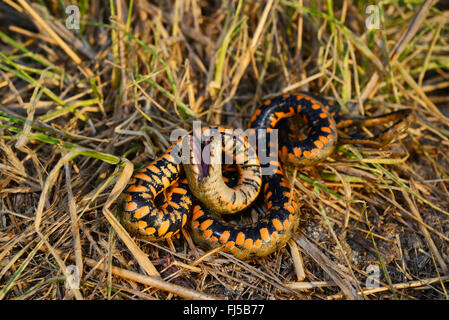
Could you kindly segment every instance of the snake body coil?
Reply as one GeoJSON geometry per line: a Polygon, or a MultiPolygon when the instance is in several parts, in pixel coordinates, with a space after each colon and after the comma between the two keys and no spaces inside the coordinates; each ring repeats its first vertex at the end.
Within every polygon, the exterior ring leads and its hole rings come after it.
{"type": "MultiPolygon", "coordinates": [[[[286,179],[280,161],[272,161],[268,164],[272,169],[272,174],[263,176],[261,182],[259,165],[250,164],[247,159],[237,167],[241,177],[237,183],[229,184],[222,177],[220,165],[197,163],[184,165],[188,180],[183,178],[183,170],[179,157],[182,146],[181,140],[176,143],[163,155],[152,163],[135,174],[129,183],[125,193],[124,213],[122,217],[123,224],[131,231],[136,232],[152,241],[169,237],[177,233],[187,223],[189,212],[193,211],[190,224],[194,241],[204,247],[209,248],[223,246],[223,250],[243,260],[266,256],[286,244],[293,234],[299,222],[299,211],[289,183],[286,179]],[[266,215],[254,223],[238,226],[227,222],[216,213],[229,214],[242,210],[252,202],[259,191],[261,184],[267,209],[266,215]],[[156,196],[167,189],[165,203],[158,209],[154,202],[156,196]],[[196,198],[205,202],[210,208],[196,198]]],[[[284,138],[279,141],[279,154],[281,159],[285,164],[293,166],[303,166],[312,165],[324,159],[332,153],[337,141],[337,128],[359,123],[376,124],[393,120],[399,120],[407,114],[398,112],[361,121],[346,120],[322,99],[311,94],[302,93],[295,95],[286,94],[266,101],[255,112],[250,121],[250,128],[270,131],[287,118],[302,116],[309,128],[306,139],[294,141],[284,138]]],[[[222,147],[227,150],[226,141],[211,140],[206,143],[212,148],[222,147]]],[[[258,147],[266,150],[278,142],[267,140],[266,144],[258,147]]],[[[222,136],[226,137],[226,127],[216,128],[222,136]]],[[[190,151],[190,160],[195,158],[194,151],[190,151]]]]}

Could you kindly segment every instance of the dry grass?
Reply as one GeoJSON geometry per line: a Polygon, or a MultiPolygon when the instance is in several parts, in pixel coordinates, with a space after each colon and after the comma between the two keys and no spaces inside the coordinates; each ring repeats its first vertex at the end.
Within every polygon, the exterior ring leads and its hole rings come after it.
{"type": "Polygon", "coordinates": [[[80,30],[66,29],[64,8],[70,1],[3,0],[0,9],[0,299],[175,299],[182,298],[281,299],[448,299],[449,261],[449,23],[449,8],[431,1],[383,1],[380,30],[366,30],[366,4],[361,1],[180,1],[77,1],[81,14],[80,30]],[[289,173],[302,207],[301,225],[291,244],[263,260],[245,263],[217,251],[206,253],[194,245],[187,233],[169,243],[153,243],[131,238],[116,221],[116,199],[134,169],[149,162],[168,148],[171,130],[190,127],[193,119],[245,128],[252,113],[262,99],[276,94],[301,90],[317,93],[342,106],[345,114],[372,115],[412,107],[416,121],[407,131],[383,149],[341,144],[331,158],[318,166],[289,173]],[[81,274],[80,289],[67,290],[65,282],[74,265],[81,274]],[[365,288],[374,266],[378,268],[381,283],[377,289],[365,288]]]}

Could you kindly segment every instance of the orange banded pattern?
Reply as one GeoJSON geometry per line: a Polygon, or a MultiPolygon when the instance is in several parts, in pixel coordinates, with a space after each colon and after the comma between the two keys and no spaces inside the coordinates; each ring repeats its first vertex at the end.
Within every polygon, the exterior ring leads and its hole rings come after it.
{"type": "Polygon", "coordinates": [[[131,179],[124,194],[124,204],[123,213],[121,219],[123,225],[130,231],[138,234],[150,240],[158,240],[170,237],[178,233],[185,224],[192,207],[192,196],[186,179],[180,179],[181,165],[176,163],[169,155],[175,145],[174,145],[162,156],[149,165],[135,173],[131,179]],[[155,197],[167,190],[165,202],[162,206],[158,207],[154,204],[155,197]]]}
{"type": "Polygon", "coordinates": [[[211,248],[224,245],[222,250],[231,254],[240,259],[244,260],[266,256],[271,253],[284,246],[293,234],[298,224],[299,219],[295,200],[294,196],[289,204],[290,186],[282,173],[282,168],[278,161],[276,171],[277,173],[271,176],[263,176],[264,186],[264,201],[267,205],[267,211],[264,217],[256,222],[248,225],[241,225],[237,226],[225,221],[214,213],[200,202],[194,205],[194,214],[191,221],[191,225],[192,235],[195,242],[205,248],[211,248]]]}
{"type": "Polygon", "coordinates": [[[250,127],[259,129],[262,128],[275,128],[281,120],[300,115],[309,126],[309,131],[305,139],[298,142],[294,142],[289,139],[280,139],[279,143],[280,147],[279,153],[281,160],[293,166],[302,166],[311,165],[323,160],[333,152],[337,141],[337,127],[336,120],[334,116],[338,116],[324,100],[306,93],[302,93],[295,95],[287,94],[265,101],[260,108],[261,112],[255,113],[250,122],[250,127]]]}
{"type": "MultiPolygon", "coordinates": [[[[133,176],[125,193],[124,213],[122,219],[128,230],[137,232],[151,240],[159,240],[176,234],[184,226],[191,211],[190,227],[194,241],[201,246],[208,248],[223,246],[223,250],[243,260],[265,256],[284,246],[294,233],[299,219],[297,205],[289,183],[285,178],[281,164],[276,161],[270,161],[269,165],[275,167],[272,175],[265,175],[262,179],[263,196],[267,209],[266,215],[253,224],[237,226],[226,222],[216,213],[222,209],[207,208],[201,201],[202,193],[195,194],[199,199],[194,198],[186,181],[181,174],[182,169],[172,151],[180,146],[175,143],[165,154],[133,176]],[[154,203],[155,197],[167,189],[166,202],[158,209],[154,203]]],[[[287,94],[265,101],[255,112],[250,121],[250,127],[269,131],[285,119],[301,115],[309,127],[306,139],[299,141],[293,141],[287,138],[279,141],[279,153],[282,160],[291,165],[298,166],[312,165],[324,159],[333,152],[337,141],[337,129],[357,125],[375,125],[391,121],[396,121],[393,126],[385,131],[385,136],[390,135],[400,127],[404,119],[409,117],[410,111],[405,110],[375,117],[359,119],[343,119],[342,114],[332,107],[322,98],[306,93],[294,95],[287,94]]],[[[235,187],[239,180],[226,175],[234,169],[225,166],[223,181],[230,187],[235,187]]],[[[231,205],[243,209],[249,204],[242,200],[236,201],[237,196],[231,204],[219,203],[218,206],[231,205]]],[[[261,188],[253,180],[239,179],[245,181],[255,190],[261,188]]],[[[353,143],[362,143],[369,140],[355,139],[353,143]]],[[[264,148],[278,141],[267,141],[267,146],[257,146],[264,148]]],[[[255,174],[259,169],[251,168],[255,174]]],[[[189,184],[202,182],[193,180],[189,184]]],[[[224,127],[218,127],[221,133],[224,127]]],[[[246,195],[239,199],[248,199],[246,195]]],[[[217,187],[211,184],[210,188],[217,187]]]]}
{"type": "MultiPolygon", "coordinates": [[[[183,147],[186,142],[184,139],[196,135],[191,133],[181,138],[168,149],[166,153],[144,168],[135,173],[131,179],[124,194],[124,205],[122,217],[122,223],[130,231],[150,240],[159,240],[170,237],[178,233],[185,224],[192,207],[193,195],[186,179],[181,177],[183,164],[184,171],[199,167],[208,172],[204,173],[207,178],[209,174],[214,174],[214,182],[219,174],[221,179],[221,163],[219,173],[215,171],[210,172],[217,165],[213,164],[206,165],[202,163],[196,164],[185,163],[181,164],[183,147]],[[157,196],[166,191],[165,202],[162,206],[156,206],[154,202],[157,196]]],[[[224,205],[230,207],[235,211],[240,211],[249,206],[258,195],[262,183],[260,166],[257,160],[253,165],[245,152],[246,149],[237,143],[233,143],[234,139],[241,139],[238,135],[229,133],[232,128],[220,126],[218,127],[203,127],[201,134],[207,139],[212,135],[217,134],[221,135],[220,144],[224,146],[223,150],[226,154],[230,149],[240,163],[235,164],[240,174],[240,180],[230,176],[226,178],[231,186],[225,190],[216,190],[220,193],[229,193],[229,201],[223,204],[225,200],[217,196],[215,202],[209,202],[212,208],[216,208],[217,211],[222,212],[220,206],[224,205]]],[[[205,230],[207,222],[200,226],[205,230]]]]}

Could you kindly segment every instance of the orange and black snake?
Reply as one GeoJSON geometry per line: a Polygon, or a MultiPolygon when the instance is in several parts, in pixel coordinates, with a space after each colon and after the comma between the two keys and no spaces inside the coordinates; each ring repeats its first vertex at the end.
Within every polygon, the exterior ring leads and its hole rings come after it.
{"type": "MultiPolygon", "coordinates": [[[[236,166],[240,175],[239,179],[223,177],[221,162],[205,164],[201,161],[194,163],[195,155],[202,149],[194,146],[195,135],[190,134],[188,158],[183,166],[181,153],[184,139],[180,139],[168,149],[166,153],[144,168],[138,171],[131,179],[124,194],[124,206],[122,222],[128,230],[151,240],[158,240],[168,238],[177,233],[189,220],[194,241],[201,246],[208,248],[223,246],[223,250],[243,260],[266,256],[286,244],[293,234],[299,222],[299,211],[289,183],[285,177],[281,163],[275,160],[261,166],[270,166],[271,174],[261,176],[260,163],[251,162],[247,157],[236,166]],[[238,212],[246,208],[257,196],[259,189],[263,189],[263,196],[267,209],[266,215],[254,223],[239,226],[226,222],[220,215],[238,212]],[[158,207],[155,203],[155,198],[166,190],[165,203],[158,207]]],[[[397,132],[397,128],[405,123],[410,111],[406,110],[360,119],[346,119],[323,99],[308,93],[300,93],[295,95],[287,94],[265,101],[255,112],[250,121],[250,128],[270,131],[289,118],[302,116],[309,129],[304,140],[291,140],[287,135],[276,141],[266,140],[263,146],[258,146],[266,151],[274,144],[279,146],[279,157],[287,166],[309,166],[323,160],[333,152],[338,138],[337,129],[357,125],[371,126],[393,121],[393,125],[378,138],[388,137],[397,132]]],[[[206,136],[215,130],[222,139],[217,139],[208,137],[203,145],[211,148],[210,157],[222,160],[221,150],[230,152],[226,142],[238,140],[235,135],[229,132],[229,127],[204,127],[202,134],[206,136]]],[[[374,139],[349,138],[344,141],[361,142],[374,139]]],[[[243,137],[241,143],[246,151],[251,147],[243,137]]],[[[233,161],[239,156],[240,151],[233,150],[233,161]]],[[[288,127],[282,123],[282,128],[288,127]]]]}

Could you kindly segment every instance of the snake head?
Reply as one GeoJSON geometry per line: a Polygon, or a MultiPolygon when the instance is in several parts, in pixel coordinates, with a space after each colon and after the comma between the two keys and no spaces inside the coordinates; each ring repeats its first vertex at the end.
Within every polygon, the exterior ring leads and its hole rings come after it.
{"type": "Polygon", "coordinates": [[[188,153],[189,157],[188,161],[183,163],[184,170],[188,181],[189,187],[194,196],[209,208],[221,214],[231,214],[242,210],[247,207],[254,201],[258,194],[262,181],[260,164],[250,164],[247,159],[241,163],[235,162],[238,168],[239,180],[235,186],[230,187],[225,183],[222,171],[222,166],[223,156],[226,158],[230,151],[236,152],[235,158],[231,158],[231,160],[237,160],[241,155],[245,153],[245,148],[250,148],[250,144],[243,139],[239,138],[243,144],[241,150],[235,146],[233,151],[230,145],[234,141],[232,137],[227,138],[226,133],[221,133],[216,135],[214,134],[202,145],[195,135],[190,136],[190,148],[188,153]],[[223,145],[228,147],[224,149],[230,149],[223,153],[223,145]]]}
{"type": "Polygon", "coordinates": [[[221,163],[222,155],[222,141],[220,135],[215,135],[205,142],[203,148],[198,138],[192,135],[190,138],[190,144],[189,157],[187,163],[184,163],[184,169],[189,182],[189,186],[194,193],[202,194],[207,189],[212,187],[216,182],[216,180],[221,178],[221,174],[222,167],[221,163]]]}

